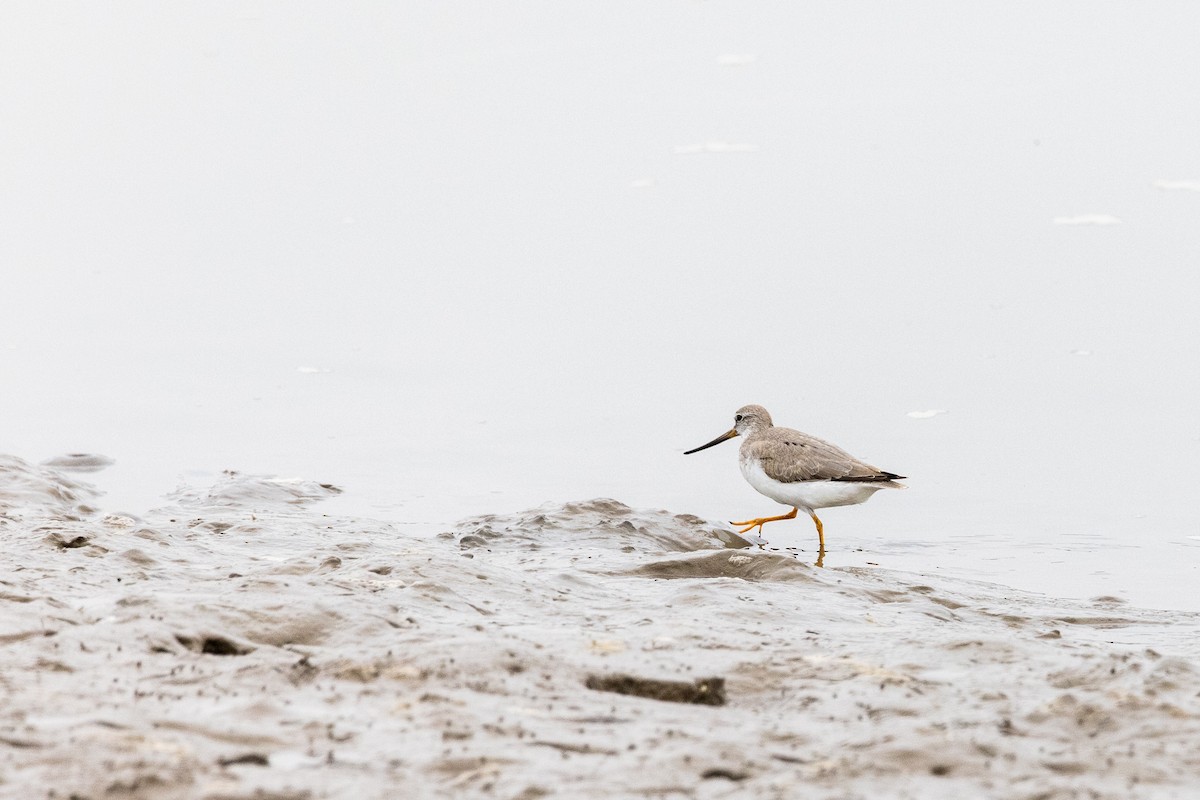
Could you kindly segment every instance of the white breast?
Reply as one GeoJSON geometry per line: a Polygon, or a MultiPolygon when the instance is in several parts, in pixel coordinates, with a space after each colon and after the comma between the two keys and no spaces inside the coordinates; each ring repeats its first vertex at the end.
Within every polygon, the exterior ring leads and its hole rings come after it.
{"type": "Polygon", "coordinates": [[[796,507],[806,511],[824,508],[858,504],[867,500],[877,491],[885,487],[878,484],[822,480],[785,483],[768,477],[757,460],[741,459],[739,463],[743,476],[756,491],[782,504],[796,507]]]}

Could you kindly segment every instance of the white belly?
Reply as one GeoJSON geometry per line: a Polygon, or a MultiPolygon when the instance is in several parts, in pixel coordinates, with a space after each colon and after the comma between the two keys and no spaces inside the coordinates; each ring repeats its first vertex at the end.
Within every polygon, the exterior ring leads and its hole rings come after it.
{"type": "Polygon", "coordinates": [[[740,460],[739,464],[744,477],[751,486],[760,493],[782,504],[796,507],[806,511],[825,508],[858,504],[867,500],[877,491],[885,487],[878,484],[822,480],[785,483],[769,478],[757,461],[740,460]]]}

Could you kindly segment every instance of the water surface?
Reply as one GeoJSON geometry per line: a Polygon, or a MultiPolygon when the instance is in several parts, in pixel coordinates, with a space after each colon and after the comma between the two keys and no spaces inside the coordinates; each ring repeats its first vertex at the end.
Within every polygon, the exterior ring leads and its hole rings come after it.
{"type": "MultiPolygon", "coordinates": [[[[210,485],[225,469],[330,482],[346,489],[329,507],[434,532],[465,516],[600,496],[722,520],[775,511],[739,479],[731,446],[686,459],[679,454],[725,429],[735,407],[761,402],[780,422],[834,441],[865,459],[910,476],[911,491],[827,514],[832,563],[933,572],[1083,599],[1109,593],[1146,606],[1195,610],[1199,534],[1186,478],[1200,453],[1196,241],[1200,74],[1194,5],[1098,6],[1089,3],[887,6],[705,4],[348,6],[229,3],[143,14],[132,7],[6,5],[0,30],[0,85],[12,111],[0,137],[6,311],[0,323],[0,413],[7,421],[0,449],[35,462],[74,452],[103,454],[117,463],[96,477],[106,509],[142,513],[183,484],[210,485]]],[[[800,522],[770,531],[773,546],[811,548],[813,533],[800,522]]]]}

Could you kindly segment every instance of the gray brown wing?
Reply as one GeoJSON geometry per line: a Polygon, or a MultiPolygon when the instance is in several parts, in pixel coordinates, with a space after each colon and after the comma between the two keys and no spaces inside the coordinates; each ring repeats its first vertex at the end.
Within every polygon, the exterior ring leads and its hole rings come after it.
{"type": "Polygon", "coordinates": [[[889,481],[903,477],[879,469],[855,458],[837,446],[813,436],[785,428],[771,428],[754,441],[746,442],[747,455],[760,461],[767,476],[784,483],[815,480],[878,482],[889,481]]]}

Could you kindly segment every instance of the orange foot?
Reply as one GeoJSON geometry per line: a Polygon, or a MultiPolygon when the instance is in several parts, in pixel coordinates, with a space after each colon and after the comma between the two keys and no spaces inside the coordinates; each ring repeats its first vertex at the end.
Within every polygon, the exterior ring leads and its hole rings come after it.
{"type": "Polygon", "coordinates": [[[768,522],[791,519],[795,518],[798,512],[798,508],[793,508],[790,513],[783,515],[761,518],[756,518],[751,520],[739,522],[731,521],[731,524],[737,526],[746,526],[738,531],[739,535],[745,533],[752,529],[758,527],[760,536],[762,531],[762,525],[768,522]]]}

